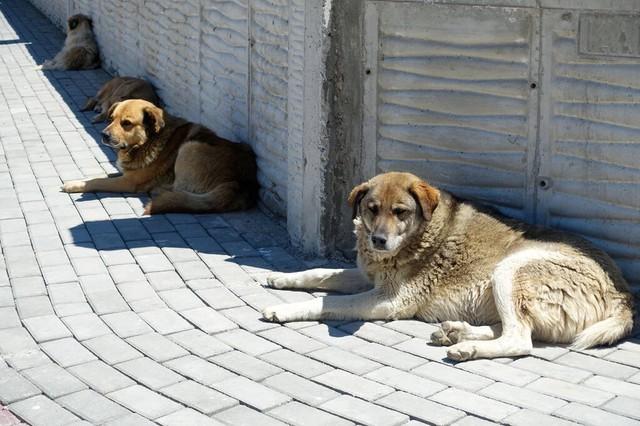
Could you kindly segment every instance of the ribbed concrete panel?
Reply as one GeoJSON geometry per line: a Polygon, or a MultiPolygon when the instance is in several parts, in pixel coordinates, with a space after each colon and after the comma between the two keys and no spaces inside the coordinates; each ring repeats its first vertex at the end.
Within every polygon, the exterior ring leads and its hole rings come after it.
{"type": "MultiPolygon", "coordinates": [[[[288,126],[287,122],[288,66],[289,0],[252,0],[250,70],[251,74],[250,99],[251,104],[250,139],[258,156],[259,173],[258,178],[261,186],[262,198],[271,206],[276,207],[285,205],[287,196],[286,192],[287,184],[287,138],[288,126]]],[[[279,214],[286,214],[283,209],[279,214]]]]}
{"type": "Polygon", "coordinates": [[[216,0],[203,3],[201,22],[201,116],[203,122],[208,123],[222,136],[233,140],[248,141],[248,55],[247,41],[248,37],[248,7],[247,0],[216,0]]]}
{"type": "Polygon", "coordinates": [[[602,14],[583,14],[567,11],[545,11],[543,34],[544,68],[546,72],[543,83],[547,88],[541,101],[542,115],[542,141],[540,178],[547,181],[546,187],[539,190],[540,221],[555,227],[567,229],[584,235],[613,255],[630,280],[637,284],[640,276],[640,57],[638,32],[640,17],[602,14]],[[602,39],[603,34],[610,34],[611,40],[602,39]]]}
{"type": "MultiPolygon", "coordinates": [[[[384,4],[369,12],[368,20],[377,20],[377,52],[368,49],[368,61],[375,69],[377,85],[369,84],[368,91],[375,91],[377,127],[375,142],[369,141],[369,148],[375,148],[376,172],[396,170],[411,171],[461,196],[490,202],[509,215],[521,218],[532,218],[532,206],[527,195],[529,190],[528,167],[536,135],[531,129],[535,122],[535,115],[531,116],[532,91],[529,83],[537,71],[536,64],[531,62],[533,29],[537,21],[536,15],[527,9],[509,10],[494,8],[449,7],[433,5],[384,4]]],[[[375,25],[369,22],[367,28],[374,29],[375,25]]]]}

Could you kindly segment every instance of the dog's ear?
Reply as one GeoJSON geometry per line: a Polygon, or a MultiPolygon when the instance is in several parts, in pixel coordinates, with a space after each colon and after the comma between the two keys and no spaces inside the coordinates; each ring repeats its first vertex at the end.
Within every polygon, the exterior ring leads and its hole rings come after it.
{"type": "Polygon", "coordinates": [[[144,123],[149,126],[153,129],[155,133],[159,133],[165,124],[164,119],[164,115],[163,110],[155,106],[145,106],[143,110],[144,114],[144,123]]]}
{"type": "Polygon", "coordinates": [[[73,30],[77,27],[79,22],[77,17],[73,16],[68,19],[68,26],[69,30],[73,30]]]}
{"type": "Polygon", "coordinates": [[[348,198],[348,202],[352,208],[352,219],[355,219],[358,213],[358,208],[360,203],[370,189],[368,182],[360,184],[353,188],[348,198]]]}
{"type": "Polygon", "coordinates": [[[115,109],[120,102],[114,102],[116,103],[112,104],[107,113],[106,118],[108,122],[112,121],[112,115],[115,109]]]}
{"type": "Polygon", "coordinates": [[[420,207],[425,220],[430,220],[433,212],[437,206],[440,198],[440,192],[435,188],[422,181],[417,181],[410,185],[409,192],[420,207]]]}

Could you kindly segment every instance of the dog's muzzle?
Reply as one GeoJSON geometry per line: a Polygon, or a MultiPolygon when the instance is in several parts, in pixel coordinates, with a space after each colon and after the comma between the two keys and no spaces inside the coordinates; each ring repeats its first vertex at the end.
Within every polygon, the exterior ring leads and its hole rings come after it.
{"type": "Polygon", "coordinates": [[[102,138],[101,142],[106,145],[110,147],[115,149],[119,149],[126,148],[126,144],[117,143],[117,142],[112,139],[111,135],[105,132],[102,132],[102,138]]]}

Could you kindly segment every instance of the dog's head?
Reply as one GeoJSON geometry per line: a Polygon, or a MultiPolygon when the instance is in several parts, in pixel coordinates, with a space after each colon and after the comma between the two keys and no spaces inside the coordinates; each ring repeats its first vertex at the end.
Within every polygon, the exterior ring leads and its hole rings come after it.
{"type": "Polygon", "coordinates": [[[77,14],[68,18],[67,23],[68,31],[69,33],[84,29],[92,29],[92,20],[89,16],[81,14],[77,14]]]}
{"type": "Polygon", "coordinates": [[[366,244],[380,256],[394,256],[415,233],[422,229],[422,225],[430,221],[433,212],[438,204],[440,197],[439,191],[411,173],[390,172],[378,175],[370,180],[355,187],[349,197],[349,202],[353,208],[353,218],[358,220],[364,234],[358,237],[367,239],[366,244]]]}
{"type": "Polygon", "coordinates": [[[148,101],[137,99],[132,99],[116,103],[112,105],[108,112],[108,119],[110,123],[102,133],[103,137],[102,142],[110,146],[119,149],[127,149],[139,147],[148,142],[152,136],[157,134],[161,131],[165,124],[164,119],[164,111],[148,101]]]}

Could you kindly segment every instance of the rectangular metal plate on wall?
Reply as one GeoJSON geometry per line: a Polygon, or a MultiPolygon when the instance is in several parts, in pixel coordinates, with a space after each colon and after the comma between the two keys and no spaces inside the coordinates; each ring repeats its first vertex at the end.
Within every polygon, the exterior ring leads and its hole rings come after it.
{"type": "Polygon", "coordinates": [[[586,55],[632,57],[640,58],[640,15],[601,13],[588,13],[584,12],[580,13],[579,22],[578,48],[580,53],[586,55]]]}

